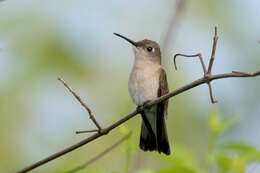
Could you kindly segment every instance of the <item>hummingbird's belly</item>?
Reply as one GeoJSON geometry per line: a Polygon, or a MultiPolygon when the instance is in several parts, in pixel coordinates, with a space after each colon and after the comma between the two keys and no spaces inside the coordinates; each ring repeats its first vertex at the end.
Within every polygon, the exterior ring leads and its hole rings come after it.
{"type": "Polygon", "coordinates": [[[129,81],[129,92],[131,96],[134,103],[139,106],[144,104],[145,102],[156,99],[158,97],[159,79],[159,75],[158,70],[153,69],[145,70],[144,69],[140,70],[132,71],[129,81]]]}

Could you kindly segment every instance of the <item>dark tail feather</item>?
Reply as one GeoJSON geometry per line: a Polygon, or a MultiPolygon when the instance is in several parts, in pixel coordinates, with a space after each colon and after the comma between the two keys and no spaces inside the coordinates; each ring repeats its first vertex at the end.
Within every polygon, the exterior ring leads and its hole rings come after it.
{"type": "Polygon", "coordinates": [[[161,152],[167,155],[170,155],[170,148],[168,138],[166,124],[165,120],[166,116],[166,113],[164,109],[164,105],[160,103],[159,103],[157,107],[157,136],[158,150],[159,154],[161,152]]]}
{"type": "Polygon", "coordinates": [[[151,151],[156,150],[156,138],[151,125],[145,114],[145,112],[144,110],[141,114],[143,121],[142,120],[141,130],[140,141],[139,145],[142,150],[147,151],[151,151]]]}
{"type": "Polygon", "coordinates": [[[158,117],[157,122],[158,123],[157,126],[157,136],[158,150],[159,154],[161,152],[167,155],[170,155],[170,148],[168,139],[166,126],[165,122],[165,118],[163,117],[158,117]]]}
{"type": "Polygon", "coordinates": [[[156,139],[154,135],[152,134],[154,133],[150,133],[146,127],[144,123],[145,122],[142,122],[141,129],[140,143],[139,144],[140,148],[145,151],[152,151],[156,150],[157,146],[156,148],[156,139]]]}
{"type": "Polygon", "coordinates": [[[163,110],[160,109],[160,106],[156,106],[156,112],[153,111],[155,110],[145,110],[145,111],[141,113],[143,120],[141,130],[140,143],[139,145],[142,150],[147,151],[152,151],[156,150],[160,153],[165,153],[163,154],[169,155],[170,153],[170,148],[168,140],[165,121],[164,114],[163,110]]]}

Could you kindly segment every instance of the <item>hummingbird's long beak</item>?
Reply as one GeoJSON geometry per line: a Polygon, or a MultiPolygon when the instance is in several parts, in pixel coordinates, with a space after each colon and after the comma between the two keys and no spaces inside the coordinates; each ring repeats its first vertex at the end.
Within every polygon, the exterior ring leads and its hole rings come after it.
{"type": "Polygon", "coordinates": [[[137,43],[134,41],[120,34],[116,33],[113,34],[124,39],[136,47],[137,47],[137,43]]]}

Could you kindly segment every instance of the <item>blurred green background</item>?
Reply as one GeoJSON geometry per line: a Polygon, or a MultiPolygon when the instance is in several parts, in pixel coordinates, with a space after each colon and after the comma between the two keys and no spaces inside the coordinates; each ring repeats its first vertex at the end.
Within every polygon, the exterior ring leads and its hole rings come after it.
{"type": "MultiPolygon", "coordinates": [[[[133,52],[130,45],[111,34],[117,32],[136,40],[147,38],[158,41],[163,47],[163,64],[166,69],[171,91],[202,76],[202,71],[197,60],[183,59],[179,61],[179,69],[177,73],[173,68],[172,58],[175,53],[191,54],[201,52],[207,60],[210,55],[214,26],[218,26],[219,34],[219,41],[213,73],[229,72],[233,70],[252,72],[260,69],[260,46],[257,42],[260,38],[260,0],[222,0],[216,1],[212,0],[182,1],[168,0],[160,1],[152,0],[112,1],[60,0],[8,0],[0,3],[0,153],[0,173],[14,172],[28,165],[83,139],[87,135],[75,135],[75,131],[95,128],[85,111],[57,80],[58,76],[64,78],[90,106],[102,126],[107,126],[135,108],[128,94],[127,83],[133,62],[133,52]]],[[[260,172],[260,154],[258,150],[260,143],[259,133],[260,111],[260,78],[248,79],[227,79],[213,82],[214,94],[219,103],[211,105],[207,87],[203,85],[171,99],[168,120],[168,132],[172,147],[172,155],[168,157],[154,153],[144,153],[138,149],[138,144],[140,129],[140,117],[135,117],[108,135],[63,157],[49,163],[33,171],[37,173],[56,172],[63,172],[82,164],[113,143],[128,131],[133,131],[131,138],[107,155],[79,172],[104,173],[130,172],[135,173],[200,173],[213,172],[255,173],[260,172]]]]}

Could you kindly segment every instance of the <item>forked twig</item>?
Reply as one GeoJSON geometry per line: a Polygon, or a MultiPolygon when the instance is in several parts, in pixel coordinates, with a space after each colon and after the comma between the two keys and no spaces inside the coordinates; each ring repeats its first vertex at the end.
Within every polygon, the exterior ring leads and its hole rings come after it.
{"type": "MultiPolygon", "coordinates": [[[[178,56],[187,57],[198,57],[200,61],[203,70],[204,76],[204,77],[208,79],[212,74],[212,68],[214,63],[216,51],[218,38],[217,31],[217,27],[215,27],[214,32],[213,44],[212,49],[210,61],[207,70],[203,59],[202,56],[202,54],[200,53],[192,55],[180,54],[175,54],[173,59],[175,68],[177,70],[176,60],[178,56]]],[[[210,81],[206,82],[206,85],[207,83],[209,89],[210,99],[212,104],[216,103],[218,102],[214,99],[212,87],[210,81]]]]}
{"type": "MultiPolygon", "coordinates": [[[[102,129],[101,127],[95,118],[91,110],[83,101],[80,97],[62,78],[58,77],[58,79],[68,90],[79,102],[85,109],[89,114],[89,117],[95,125],[97,127],[98,131],[101,131],[102,129]]],[[[93,132],[92,130],[91,132],[93,132]]]]}

